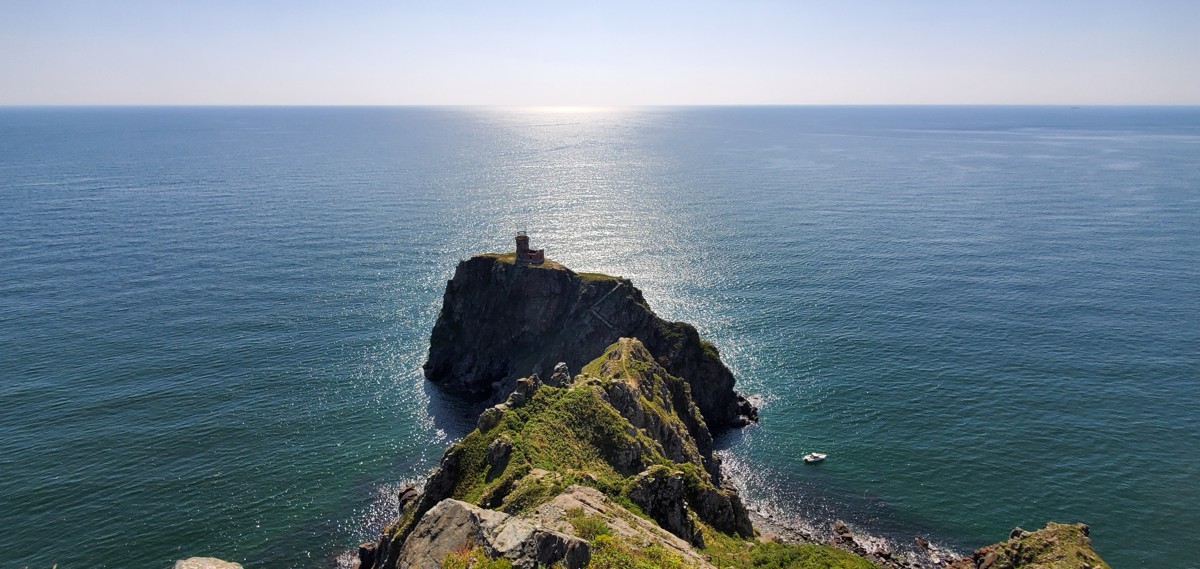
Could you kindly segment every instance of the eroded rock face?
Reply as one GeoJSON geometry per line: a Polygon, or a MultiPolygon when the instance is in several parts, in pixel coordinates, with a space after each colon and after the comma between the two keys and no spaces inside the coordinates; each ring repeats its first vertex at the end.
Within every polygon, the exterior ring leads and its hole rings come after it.
{"type": "Polygon", "coordinates": [[[527,569],[559,563],[570,569],[577,569],[586,565],[590,559],[590,547],[584,540],[556,531],[541,529],[525,521],[501,512],[486,509],[448,498],[427,511],[405,541],[400,550],[396,566],[402,569],[438,569],[449,553],[477,546],[482,548],[489,557],[502,557],[512,562],[515,567],[527,569]]]}
{"type": "Polygon", "coordinates": [[[429,358],[424,367],[426,378],[452,392],[476,399],[502,397],[512,390],[516,378],[537,373],[551,374],[557,363],[564,363],[567,369],[579,369],[620,337],[637,337],[669,373],[690,383],[692,398],[710,426],[739,426],[757,418],[756,409],[734,391],[734,377],[721,361],[715,348],[701,341],[694,327],[685,323],[663,321],[653,313],[636,287],[629,280],[599,275],[580,275],[549,260],[543,266],[518,265],[496,255],[480,255],[460,263],[444,294],[442,310],[432,332],[429,358]]]}
{"type": "Polygon", "coordinates": [[[601,380],[604,399],[635,427],[646,431],[647,435],[661,445],[665,456],[675,462],[691,462],[704,467],[711,475],[715,484],[720,482],[720,463],[713,451],[713,438],[690,394],[690,388],[684,380],[671,375],[659,365],[640,341],[632,338],[620,338],[594,363],[589,365],[601,380]]]}
{"type": "Polygon", "coordinates": [[[686,488],[684,476],[678,472],[670,472],[663,469],[652,469],[639,475],[628,492],[628,497],[661,526],[671,533],[699,547],[703,547],[703,538],[688,512],[686,500],[686,488]]]}
{"type": "Polygon", "coordinates": [[[739,494],[734,488],[702,488],[690,494],[689,501],[701,519],[712,525],[716,529],[720,531],[739,534],[743,537],[750,537],[754,535],[754,528],[748,511],[741,500],[739,494]]]}

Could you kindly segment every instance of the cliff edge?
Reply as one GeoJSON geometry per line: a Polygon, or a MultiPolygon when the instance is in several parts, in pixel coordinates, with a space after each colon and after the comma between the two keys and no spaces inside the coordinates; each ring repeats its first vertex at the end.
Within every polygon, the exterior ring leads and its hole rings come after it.
{"type": "Polygon", "coordinates": [[[702,340],[693,326],[682,322],[670,322],[657,317],[638,290],[628,279],[593,273],[577,273],[548,259],[541,265],[518,263],[515,254],[486,254],[459,263],[445,290],[442,308],[431,334],[429,357],[423,368],[427,379],[453,393],[475,399],[501,398],[513,389],[515,379],[532,374],[546,376],[559,361],[571,369],[579,369],[622,337],[638,339],[668,373],[688,381],[693,399],[710,428],[744,425],[757,419],[757,410],[734,390],[735,379],[712,344],[702,340]]]}

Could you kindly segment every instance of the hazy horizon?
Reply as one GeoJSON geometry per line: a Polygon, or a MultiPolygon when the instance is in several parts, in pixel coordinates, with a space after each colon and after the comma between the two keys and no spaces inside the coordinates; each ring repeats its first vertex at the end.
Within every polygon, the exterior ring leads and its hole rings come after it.
{"type": "Polygon", "coordinates": [[[688,106],[905,105],[1200,105],[1200,75],[1194,72],[1200,49],[1193,22],[1200,21],[1200,3],[1177,1],[1082,1],[974,3],[940,1],[820,3],[816,2],[580,3],[525,2],[515,5],[463,2],[433,5],[368,1],[340,7],[317,2],[259,3],[130,0],[107,3],[79,0],[46,3],[16,0],[0,6],[0,106],[364,106],[603,107],[688,106]]]}

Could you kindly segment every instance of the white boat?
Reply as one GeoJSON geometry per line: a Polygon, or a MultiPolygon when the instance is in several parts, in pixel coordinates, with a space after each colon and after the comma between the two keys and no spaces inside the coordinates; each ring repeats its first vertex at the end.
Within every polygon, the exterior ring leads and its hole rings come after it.
{"type": "Polygon", "coordinates": [[[812,464],[821,462],[827,458],[827,454],[823,453],[818,453],[815,452],[807,454],[803,457],[804,462],[812,464]]]}

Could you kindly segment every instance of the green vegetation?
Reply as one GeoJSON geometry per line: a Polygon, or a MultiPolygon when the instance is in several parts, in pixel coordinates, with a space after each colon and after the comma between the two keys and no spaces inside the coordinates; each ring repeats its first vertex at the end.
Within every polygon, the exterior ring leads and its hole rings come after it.
{"type": "MultiPolygon", "coordinates": [[[[650,519],[629,497],[638,474],[648,470],[648,476],[683,476],[688,497],[715,490],[686,425],[704,423],[693,405],[681,412],[678,401],[687,401],[687,383],[668,375],[638,341],[623,340],[615,343],[582,370],[583,377],[567,388],[540,386],[525,399],[485,411],[478,428],[451,447],[444,465],[452,470],[450,497],[512,514],[527,512],[554,498],[573,483],[596,488],[635,515],[650,519]],[[677,463],[665,457],[662,445],[647,434],[647,430],[676,433],[683,443],[688,459],[677,463]],[[647,419],[646,429],[634,428],[609,401],[636,402],[647,419]]],[[[828,547],[817,545],[758,544],[755,540],[723,533],[700,521],[705,548],[701,551],[717,566],[750,569],[864,569],[875,567],[865,559],[828,547]]],[[[592,544],[591,567],[599,569],[686,568],[692,565],[677,552],[654,543],[633,543],[616,535],[604,518],[574,508],[565,514],[576,535],[592,544]]],[[[477,547],[449,555],[441,567],[456,569],[495,569],[509,566],[506,560],[491,560],[477,547]]],[[[396,527],[411,523],[406,515],[396,527]]]]}
{"type": "Polygon", "coordinates": [[[691,564],[687,563],[676,553],[654,543],[633,544],[616,536],[601,516],[585,514],[582,509],[575,508],[566,512],[567,519],[572,525],[576,535],[588,541],[592,548],[592,557],[588,567],[595,569],[632,569],[671,568],[683,569],[692,568],[691,564]]]}
{"type": "Polygon", "coordinates": [[[874,569],[877,566],[865,559],[844,551],[831,547],[812,543],[799,545],[767,542],[756,545],[749,552],[749,567],[767,569],[874,569]]]}
{"type": "Polygon", "coordinates": [[[596,538],[603,535],[612,535],[612,531],[602,517],[594,515],[588,515],[580,508],[573,508],[565,512],[567,520],[572,524],[575,535],[591,542],[596,538]]]}
{"type": "Polygon", "coordinates": [[[876,565],[861,557],[832,547],[818,544],[787,544],[772,542],[754,542],[718,532],[706,525],[701,526],[706,546],[704,550],[714,566],[721,568],[748,569],[878,569],[876,565]]]}
{"type": "Polygon", "coordinates": [[[515,251],[510,253],[488,253],[480,255],[479,256],[492,258],[502,262],[512,264],[516,262],[516,255],[515,251]]]}
{"type": "Polygon", "coordinates": [[[1110,569],[1108,565],[1093,550],[1085,526],[1081,524],[1060,524],[1051,522],[1044,528],[1035,532],[1027,533],[1004,542],[985,548],[984,561],[990,561],[989,566],[1000,569],[1024,567],[1042,569],[1072,569],[1080,567],[1093,567],[1099,569],[1110,569]]]}
{"type": "Polygon", "coordinates": [[[617,277],[601,273],[584,272],[576,273],[583,281],[620,281],[619,277],[617,277]]]}
{"type": "Polygon", "coordinates": [[[485,431],[475,430],[451,448],[451,452],[459,455],[456,483],[451,495],[457,499],[512,513],[527,511],[552,498],[571,484],[582,484],[594,487],[609,495],[617,495],[630,477],[651,465],[671,463],[657,450],[658,444],[633,428],[604,400],[597,387],[557,388],[542,385],[529,400],[504,411],[495,426],[485,431]],[[487,447],[502,437],[512,444],[507,463],[499,473],[487,460],[487,447]]]}
{"type": "Polygon", "coordinates": [[[650,543],[634,546],[610,535],[600,535],[591,541],[592,549],[592,557],[588,567],[595,569],[689,569],[694,566],[687,563],[677,554],[655,543],[650,543]]]}
{"type": "Polygon", "coordinates": [[[512,563],[502,558],[492,559],[488,557],[481,547],[476,546],[468,549],[464,549],[449,553],[440,564],[441,569],[512,569],[512,563]]]}

